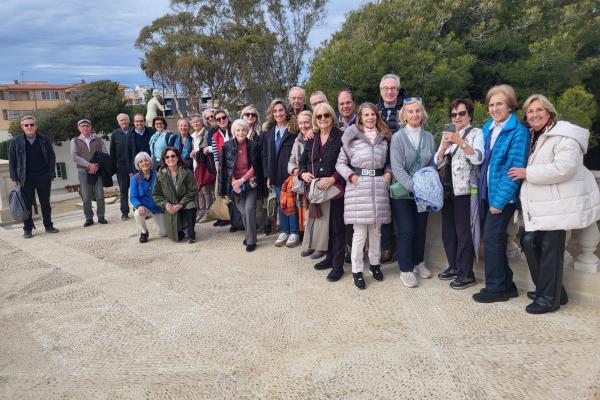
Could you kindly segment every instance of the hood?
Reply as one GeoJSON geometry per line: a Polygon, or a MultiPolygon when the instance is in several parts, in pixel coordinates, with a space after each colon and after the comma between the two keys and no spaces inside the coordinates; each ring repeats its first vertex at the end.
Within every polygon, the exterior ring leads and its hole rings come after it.
{"type": "MultiPolygon", "coordinates": [[[[402,107],[403,103],[403,101],[407,96],[406,90],[404,88],[400,88],[397,98],[396,106],[396,110],[398,110],[402,107]]],[[[379,100],[377,104],[378,109],[384,109],[384,102],[382,97],[380,95],[379,100]]]]}
{"type": "Polygon", "coordinates": [[[562,136],[574,139],[578,142],[582,150],[583,155],[587,153],[589,138],[589,130],[578,126],[566,121],[558,121],[552,129],[544,134],[548,136],[562,136]]]}

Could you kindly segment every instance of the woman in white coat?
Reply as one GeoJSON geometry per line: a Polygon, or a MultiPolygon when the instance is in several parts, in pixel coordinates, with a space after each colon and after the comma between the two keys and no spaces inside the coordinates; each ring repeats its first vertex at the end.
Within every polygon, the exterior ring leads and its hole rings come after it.
{"type": "Polygon", "coordinates": [[[527,294],[533,301],[525,310],[532,315],[555,311],[567,302],[567,295],[562,285],[562,280],[566,231],[573,229],[583,229],[600,219],[600,192],[593,176],[583,165],[583,156],[587,151],[589,136],[588,130],[564,121],[557,121],[557,114],[554,106],[544,95],[534,94],[525,101],[523,108],[525,121],[531,129],[531,139],[530,154],[526,168],[513,168],[507,173],[513,180],[522,179],[523,183],[520,194],[526,231],[522,239],[522,243],[536,290],[527,294]]]}

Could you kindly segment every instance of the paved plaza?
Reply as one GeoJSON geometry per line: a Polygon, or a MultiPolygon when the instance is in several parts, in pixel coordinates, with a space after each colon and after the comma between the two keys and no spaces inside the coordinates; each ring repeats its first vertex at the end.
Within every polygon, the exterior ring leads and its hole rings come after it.
{"type": "Polygon", "coordinates": [[[84,228],[81,210],[54,218],[60,234],[50,235],[37,231],[33,239],[24,240],[19,225],[0,228],[0,399],[522,399],[600,399],[600,308],[571,302],[558,312],[533,317],[523,311],[528,302],[524,293],[509,302],[485,305],[475,303],[470,298],[481,286],[455,292],[439,279],[420,280],[418,289],[408,289],[401,285],[397,265],[384,266],[385,281],[376,283],[367,273],[367,291],[354,288],[348,264],[342,281],[331,284],[324,279],[328,271],[315,271],[310,261],[300,257],[298,249],[274,248],[273,237],[260,236],[256,252],[246,254],[242,245],[243,235],[207,224],[197,225],[198,242],[192,245],[156,238],[151,221],[150,242],[140,246],[134,220],[120,222],[117,206],[109,206],[109,225],[84,228]]]}

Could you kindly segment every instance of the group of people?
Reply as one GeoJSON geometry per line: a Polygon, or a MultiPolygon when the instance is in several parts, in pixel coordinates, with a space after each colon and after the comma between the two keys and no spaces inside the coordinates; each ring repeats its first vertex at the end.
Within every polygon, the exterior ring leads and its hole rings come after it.
{"type": "MultiPolygon", "coordinates": [[[[486,103],[491,119],[480,129],[471,125],[475,104],[467,98],[453,100],[448,109],[449,120],[436,147],[434,135],[425,129],[428,117],[423,98],[407,96],[397,75],[389,74],[380,79],[380,97],[378,104],[364,102],[356,109],[353,93],[346,89],[338,92],[336,113],[323,92],[313,92],[307,107],[305,91],[299,87],[290,88],[287,101],[275,98],[269,105],[262,125],[257,108],[249,104],[234,121],[225,109],[212,109],[177,120],[176,133],[168,130],[166,118],[154,117],[151,127],[146,127],[143,114],[135,114],[133,128],[126,113],[116,117],[120,127],[111,134],[109,155],[104,141],[93,133],[91,122],[85,118],[76,123],[81,135],[71,140],[71,151],[78,168],[86,227],[94,224],[91,197],[96,196],[98,223],[106,223],[102,189],[109,160],[115,168],[121,195],[121,219],[129,219],[129,202],[140,230],[140,244],[150,240],[146,220],[153,217],[159,235],[195,243],[195,224],[208,222],[218,205],[221,211],[213,226],[229,226],[231,231],[244,230],[245,251],[255,251],[259,230],[267,236],[279,230],[273,245],[292,248],[301,245],[300,256],[321,260],[313,266],[318,270],[330,269],[326,279],[337,282],[344,273],[344,262],[351,262],[354,285],[365,290],[364,259],[366,250],[370,273],[377,282],[385,279],[380,265],[397,261],[403,285],[416,288],[419,279],[433,277],[424,260],[428,214],[441,209],[443,242],[449,267],[437,276],[455,289],[464,289],[476,283],[472,265],[482,249],[485,255],[485,287],[472,296],[479,303],[502,302],[518,295],[506,254],[506,229],[518,208],[522,212],[525,228],[521,241],[536,289],[527,294],[532,300],[525,311],[536,314],[554,311],[569,300],[561,281],[566,230],[584,228],[600,219],[600,193],[591,173],[583,166],[590,131],[558,119],[555,108],[547,98],[536,93],[523,102],[523,120],[517,119],[517,99],[512,86],[496,85],[487,92],[486,103]]],[[[10,178],[24,189],[30,206],[34,189],[39,193],[46,232],[59,232],[51,223],[49,201],[44,200],[53,172],[53,153],[44,135],[35,135],[35,118],[25,116],[20,123],[25,134],[14,138],[10,150],[10,178]]],[[[24,237],[31,237],[32,220],[24,222],[24,237]]]]}

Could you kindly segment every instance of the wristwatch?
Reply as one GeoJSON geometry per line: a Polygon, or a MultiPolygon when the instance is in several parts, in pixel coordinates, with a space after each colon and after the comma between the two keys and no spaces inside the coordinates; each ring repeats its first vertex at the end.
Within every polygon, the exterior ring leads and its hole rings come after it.
{"type": "Polygon", "coordinates": [[[460,148],[464,150],[468,146],[466,142],[462,142],[464,143],[460,145],[460,148]]]}

